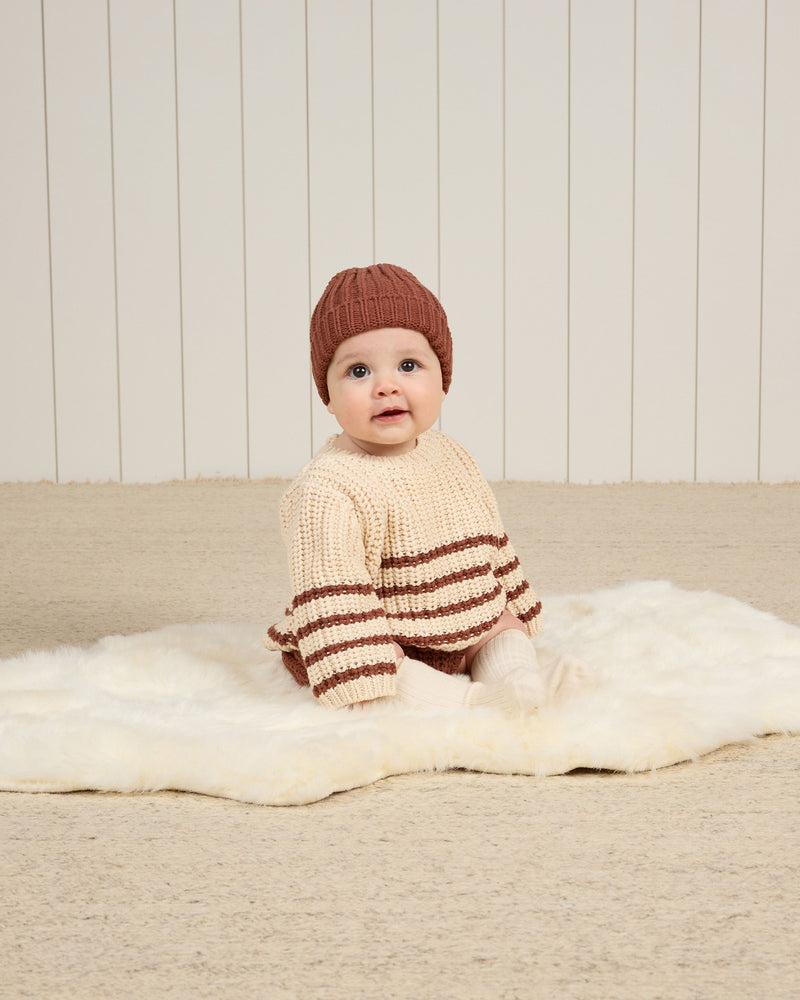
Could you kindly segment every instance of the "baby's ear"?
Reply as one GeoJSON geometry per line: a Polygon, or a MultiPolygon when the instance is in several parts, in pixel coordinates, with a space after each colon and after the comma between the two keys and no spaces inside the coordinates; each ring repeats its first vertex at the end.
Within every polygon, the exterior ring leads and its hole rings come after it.
{"type": "Polygon", "coordinates": [[[333,405],[331,401],[329,401],[326,407],[327,410],[330,414],[335,415],[333,405]]]}

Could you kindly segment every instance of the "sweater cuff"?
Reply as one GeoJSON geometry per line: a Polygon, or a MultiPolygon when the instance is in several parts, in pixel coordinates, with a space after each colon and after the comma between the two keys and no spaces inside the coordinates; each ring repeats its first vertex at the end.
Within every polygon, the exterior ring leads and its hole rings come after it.
{"type": "Polygon", "coordinates": [[[338,708],[364,701],[368,701],[378,698],[393,696],[396,692],[396,670],[386,673],[376,674],[345,681],[330,688],[318,696],[319,702],[327,707],[338,708]]]}

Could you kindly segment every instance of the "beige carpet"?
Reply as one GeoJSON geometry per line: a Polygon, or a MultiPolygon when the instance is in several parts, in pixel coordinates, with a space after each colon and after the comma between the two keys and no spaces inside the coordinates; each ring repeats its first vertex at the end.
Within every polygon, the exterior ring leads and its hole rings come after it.
{"type": "MultiPolygon", "coordinates": [[[[278,809],[178,793],[139,795],[1,795],[0,998],[55,997],[514,998],[799,997],[796,956],[800,951],[800,739],[775,736],[748,746],[727,747],[693,763],[635,776],[582,772],[542,779],[463,773],[398,776],[303,807],[278,809]]],[[[287,593],[275,511],[284,483],[211,482],[149,486],[0,485],[0,656],[183,622],[269,620],[281,610],[287,593]]],[[[496,489],[508,530],[533,581],[542,594],[584,591],[635,579],[667,578],[680,587],[724,592],[800,626],[800,486],[657,486],[579,487],[503,484],[496,489]]]]}

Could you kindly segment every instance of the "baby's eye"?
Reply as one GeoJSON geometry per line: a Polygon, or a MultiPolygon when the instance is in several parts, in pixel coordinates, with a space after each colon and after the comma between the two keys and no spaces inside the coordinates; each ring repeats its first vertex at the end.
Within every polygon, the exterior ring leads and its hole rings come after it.
{"type": "Polygon", "coordinates": [[[416,371],[420,366],[415,360],[407,359],[400,363],[399,369],[405,373],[410,373],[416,371]]]}
{"type": "Polygon", "coordinates": [[[349,377],[356,379],[362,379],[369,375],[369,370],[364,364],[356,364],[349,369],[347,373],[349,377]]]}

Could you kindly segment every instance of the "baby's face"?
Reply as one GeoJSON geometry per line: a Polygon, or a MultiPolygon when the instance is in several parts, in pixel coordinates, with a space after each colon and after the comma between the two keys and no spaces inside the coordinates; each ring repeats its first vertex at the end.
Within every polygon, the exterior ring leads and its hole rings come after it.
{"type": "Polygon", "coordinates": [[[335,351],[327,372],[327,383],[330,400],[328,410],[335,416],[343,431],[336,443],[343,449],[378,455],[398,455],[414,449],[418,435],[431,428],[438,418],[444,398],[440,362],[425,336],[417,331],[395,328],[367,331],[343,341],[335,351]]]}

